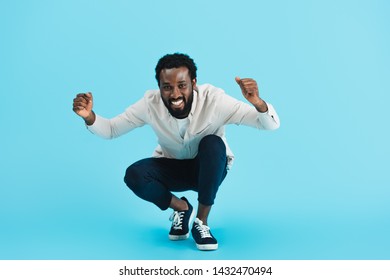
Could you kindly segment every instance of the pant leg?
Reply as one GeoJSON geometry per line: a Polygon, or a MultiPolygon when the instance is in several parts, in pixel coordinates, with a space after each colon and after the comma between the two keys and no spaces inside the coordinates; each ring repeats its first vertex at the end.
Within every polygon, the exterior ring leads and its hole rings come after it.
{"type": "Polygon", "coordinates": [[[198,201],[205,205],[213,205],[219,187],[227,173],[226,168],[227,164],[226,149],[225,145],[222,139],[215,135],[208,135],[202,139],[199,145],[198,154],[194,159],[182,160],[163,158],[149,158],[141,160],[128,167],[124,180],[126,184],[137,196],[158,206],[161,210],[165,210],[169,207],[172,196],[171,191],[179,191],[193,190],[198,192],[198,201]]]}
{"type": "Polygon", "coordinates": [[[219,187],[223,181],[227,174],[227,164],[226,147],[223,141],[219,136],[213,135],[208,135],[203,138],[199,144],[198,153],[195,159],[198,170],[198,180],[197,184],[198,198],[199,202],[205,205],[213,205],[219,187]]]}
{"type": "Polygon", "coordinates": [[[127,168],[124,180],[126,184],[137,196],[158,206],[162,210],[166,210],[169,206],[171,201],[172,195],[171,191],[184,191],[194,189],[195,185],[193,173],[193,160],[180,160],[164,158],[147,158],[136,162],[127,168]]]}

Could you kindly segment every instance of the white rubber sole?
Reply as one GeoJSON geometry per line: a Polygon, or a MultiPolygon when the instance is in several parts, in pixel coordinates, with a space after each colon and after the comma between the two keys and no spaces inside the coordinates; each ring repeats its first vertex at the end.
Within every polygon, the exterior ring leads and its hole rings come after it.
{"type": "Polygon", "coordinates": [[[204,251],[217,250],[218,248],[218,244],[196,244],[197,248],[200,250],[204,251]]]}
{"type": "Polygon", "coordinates": [[[169,239],[172,241],[176,241],[188,239],[190,234],[191,233],[188,233],[184,235],[169,235],[169,239]]]}

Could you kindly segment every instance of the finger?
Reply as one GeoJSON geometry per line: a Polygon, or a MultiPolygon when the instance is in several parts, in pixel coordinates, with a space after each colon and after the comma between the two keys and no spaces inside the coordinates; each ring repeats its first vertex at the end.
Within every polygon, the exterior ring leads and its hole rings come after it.
{"type": "Polygon", "coordinates": [[[85,97],[86,93],[80,93],[75,96],[77,97],[85,97]]]}
{"type": "Polygon", "coordinates": [[[85,94],[78,94],[74,100],[84,100],[87,104],[91,99],[92,101],[92,96],[89,96],[85,94]]]}
{"type": "Polygon", "coordinates": [[[87,108],[87,103],[85,102],[73,102],[73,107],[76,108],[87,108]]]}
{"type": "Polygon", "coordinates": [[[256,81],[252,80],[245,80],[247,81],[242,81],[242,84],[245,89],[250,90],[257,90],[258,87],[256,81]]]}
{"type": "Polygon", "coordinates": [[[88,92],[84,95],[88,102],[92,102],[93,98],[92,93],[90,92],[88,92]]]}
{"type": "Polygon", "coordinates": [[[241,83],[246,86],[256,86],[257,84],[257,82],[255,80],[247,78],[248,79],[241,79],[241,83]]]}
{"type": "Polygon", "coordinates": [[[76,106],[87,106],[88,102],[88,101],[83,98],[77,98],[73,100],[73,105],[76,106]]]}
{"type": "Polygon", "coordinates": [[[87,104],[78,102],[74,102],[76,103],[73,103],[73,107],[76,108],[85,108],[83,109],[87,108],[87,104]]]}
{"type": "Polygon", "coordinates": [[[73,108],[72,108],[75,113],[78,113],[84,110],[85,110],[85,108],[81,106],[73,106],[73,108]]]}
{"type": "Polygon", "coordinates": [[[93,99],[92,93],[90,92],[86,92],[88,93],[80,93],[76,95],[76,98],[83,98],[88,101],[93,99]]]}
{"type": "Polygon", "coordinates": [[[240,87],[241,91],[245,92],[244,91],[244,88],[241,78],[237,76],[236,78],[235,76],[235,79],[237,83],[240,87]]]}

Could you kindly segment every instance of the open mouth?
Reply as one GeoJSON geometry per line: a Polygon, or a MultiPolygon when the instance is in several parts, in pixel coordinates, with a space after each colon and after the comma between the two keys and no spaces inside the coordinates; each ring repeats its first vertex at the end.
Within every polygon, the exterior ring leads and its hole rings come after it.
{"type": "Polygon", "coordinates": [[[171,105],[173,105],[170,107],[175,108],[180,108],[184,105],[184,101],[183,98],[181,98],[174,100],[170,100],[171,105]]]}

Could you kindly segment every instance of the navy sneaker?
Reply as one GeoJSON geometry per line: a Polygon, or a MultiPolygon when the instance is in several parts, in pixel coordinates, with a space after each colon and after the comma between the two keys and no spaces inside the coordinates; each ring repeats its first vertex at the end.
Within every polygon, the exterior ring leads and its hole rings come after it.
{"type": "Polygon", "coordinates": [[[193,208],[192,206],[185,197],[180,198],[185,201],[186,201],[187,204],[189,209],[188,210],[180,211],[174,211],[170,218],[170,221],[172,221],[172,225],[169,234],[169,239],[174,241],[187,239],[189,236],[189,225],[193,216],[193,208]]]}
{"type": "Polygon", "coordinates": [[[193,225],[192,230],[192,235],[199,250],[214,250],[218,249],[218,245],[217,241],[212,234],[211,235],[210,229],[207,225],[203,225],[203,222],[197,218],[196,218],[193,225]]]}

